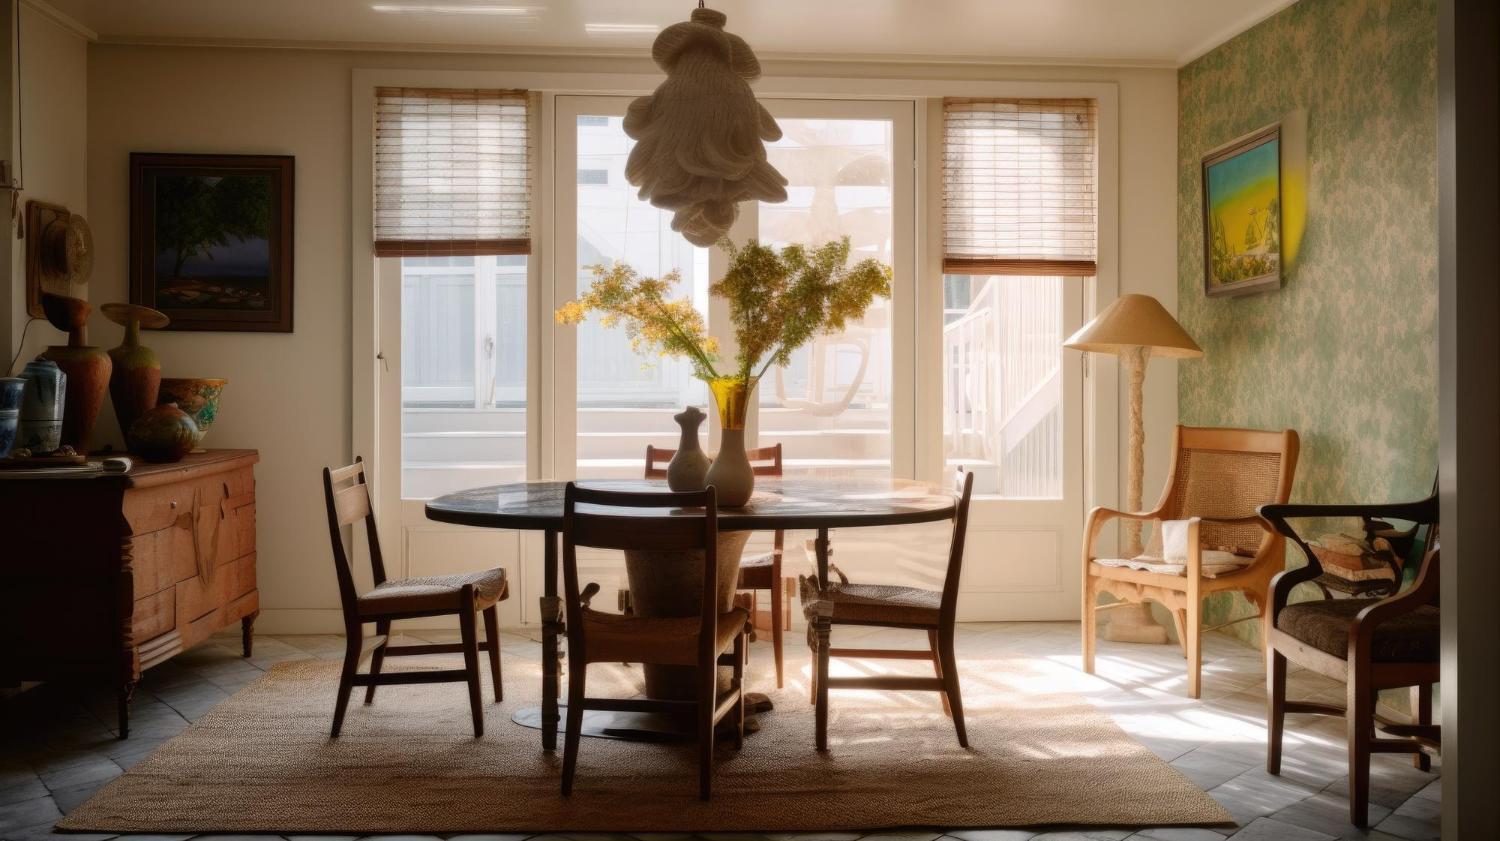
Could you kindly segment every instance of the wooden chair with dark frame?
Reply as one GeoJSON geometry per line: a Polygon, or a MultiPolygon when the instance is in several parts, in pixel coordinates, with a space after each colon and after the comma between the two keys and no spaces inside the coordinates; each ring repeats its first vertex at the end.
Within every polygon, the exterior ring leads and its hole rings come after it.
{"type": "Polygon", "coordinates": [[[479,651],[487,651],[496,703],[503,700],[497,603],[509,597],[504,568],[410,579],[387,579],[362,457],[351,466],[322,470],[331,540],[345,624],[346,648],[330,736],[339,736],[352,687],[366,686],[365,704],[373,703],[376,686],[466,681],[476,738],[483,735],[483,711],[480,698],[479,651]],[[454,644],[390,645],[390,628],[393,620],[458,615],[463,642],[454,644]],[[342,533],[343,526],[364,520],[375,587],[363,595],[358,594],[342,533]],[[381,673],[385,656],[463,653],[465,668],[381,673]],[[477,639],[475,612],[483,612],[486,639],[482,644],[477,639]],[[366,653],[371,655],[369,674],[358,674],[358,668],[366,653]],[[375,624],[375,635],[365,640],[363,632],[365,623],[375,624]]]}
{"type": "MultiPolygon", "coordinates": [[[[783,530],[775,530],[772,551],[742,558],[737,589],[743,591],[769,590],[771,596],[770,623],[778,689],[784,686],[784,659],[783,642],[784,632],[790,629],[791,613],[791,593],[795,586],[795,579],[783,577],[783,563],[785,534],[783,530]]],[[[755,476],[783,476],[782,445],[778,444],[747,450],[755,476]]],[[[659,448],[647,445],[644,479],[665,479],[667,465],[676,453],[675,449],[659,448]]],[[[629,592],[621,590],[620,603],[622,610],[629,610],[629,592]]],[[[752,623],[758,613],[758,604],[751,598],[752,623]]]]}
{"type": "Polygon", "coordinates": [[[743,682],[748,611],[719,604],[717,561],[718,530],[715,489],[684,493],[615,492],[585,488],[570,482],[565,489],[563,536],[564,595],[569,680],[561,790],[564,797],[572,793],[585,710],[667,713],[688,717],[696,723],[700,766],[700,799],[707,800],[711,795],[715,726],[727,716],[732,716],[735,749],[742,748],[745,716],[743,682]],[[648,617],[605,613],[591,609],[590,601],[600,588],[596,582],[580,587],[577,547],[625,551],[702,551],[704,558],[700,616],[676,618],[648,617]],[[622,699],[586,696],[587,666],[594,662],[624,662],[696,667],[696,700],[622,699]],[[599,510],[610,508],[703,509],[701,516],[635,518],[599,510]],[[718,667],[721,663],[733,667],[731,690],[722,696],[718,691],[718,667]]]}
{"type": "Polygon", "coordinates": [[[1317,505],[1266,505],[1258,511],[1276,531],[1298,544],[1308,564],[1279,573],[1271,582],[1269,627],[1267,633],[1268,739],[1267,771],[1280,774],[1285,713],[1307,713],[1345,717],[1348,735],[1350,821],[1358,827],[1368,826],[1371,753],[1413,753],[1415,767],[1430,771],[1430,759],[1441,747],[1441,727],[1432,723],[1432,686],[1440,680],[1440,612],[1438,604],[1440,554],[1437,538],[1438,496],[1416,502],[1387,504],[1317,505]],[[1364,521],[1394,519],[1429,527],[1428,547],[1414,583],[1407,589],[1386,597],[1326,599],[1289,603],[1293,589],[1304,582],[1315,583],[1325,572],[1317,556],[1287,520],[1356,517],[1364,521]],[[1346,683],[1345,706],[1286,699],[1287,661],[1346,683]],[[1412,721],[1396,722],[1382,716],[1375,710],[1379,690],[1411,687],[1412,721]],[[1379,730],[1394,738],[1380,738],[1379,730]]]}
{"type": "Polygon", "coordinates": [[[952,717],[960,746],[968,747],[954,644],[956,608],[974,474],[960,470],[954,471],[954,525],[942,591],[902,586],[851,584],[840,570],[838,583],[820,583],[816,575],[801,580],[801,598],[809,624],[808,641],[815,657],[811,697],[816,708],[816,746],[820,751],[827,748],[828,690],[833,689],[875,689],[899,691],[931,691],[940,692],[945,712],[952,717]],[[929,650],[849,649],[831,647],[831,629],[838,624],[921,630],[927,633],[929,650]],[[831,657],[931,660],[935,677],[901,676],[829,677],[829,665],[831,657]]]}

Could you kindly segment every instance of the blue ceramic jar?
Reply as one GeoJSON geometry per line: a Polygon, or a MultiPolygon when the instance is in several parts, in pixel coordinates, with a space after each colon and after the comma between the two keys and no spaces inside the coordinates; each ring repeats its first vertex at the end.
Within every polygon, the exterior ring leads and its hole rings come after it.
{"type": "Polygon", "coordinates": [[[66,376],[53,361],[39,359],[27,364],[19,377],[26,382],[21,401],[18,431],[13,447],[24,447],[36,454],[48,454],[60,448],[65,398],[66,376]]]}

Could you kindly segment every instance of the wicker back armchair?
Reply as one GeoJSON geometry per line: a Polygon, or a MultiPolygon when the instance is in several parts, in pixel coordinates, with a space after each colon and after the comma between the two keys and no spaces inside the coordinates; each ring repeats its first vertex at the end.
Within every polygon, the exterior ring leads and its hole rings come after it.
{"type": "Polygon", "coordinates": [[[1094,673],[1097,596],[1104,591],[1127,603],[1158,602],[1171,610],[1188,664],[1188,695],[1201,696],[1201,615],[1203,598],[1215,592],[1238,591],[1258,606],[1264,630],[1270,579],[1285,567],[1284,537],[1265,529],[1255,510],[1262,505],[1287,501],[1299,455],[1299,440],[1295,430],[1271,431],[1178,426],[1174,430],[1173,463],[1162,497],[1153,511],[1132,514],[1099,507],[1090,513],[1084,540],[1083,661],[1086,672],[1094,673]],[[1131,558],[1099,557],[1094,549],[1098,535],[1108,521],[1119,518],[1156,522],[1145,554],[1131,558]],[[1162,536],[1168,521],[1185,521],[1180,553],[1165,544],[1162,536]]]}

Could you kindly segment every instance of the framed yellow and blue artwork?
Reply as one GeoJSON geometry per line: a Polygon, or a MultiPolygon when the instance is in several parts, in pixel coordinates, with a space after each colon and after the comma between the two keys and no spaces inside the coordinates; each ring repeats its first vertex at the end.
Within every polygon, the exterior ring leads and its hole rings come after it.
{"type": "Polygon", "coordinates": [[[1281,288],[1282,276],[1281,132],[1279,123],[1264,128],[1215,149],[1202,159],[1202,176],[1205,253],[1205,292],[1209,297],[1233,296],[1281,288]]]}

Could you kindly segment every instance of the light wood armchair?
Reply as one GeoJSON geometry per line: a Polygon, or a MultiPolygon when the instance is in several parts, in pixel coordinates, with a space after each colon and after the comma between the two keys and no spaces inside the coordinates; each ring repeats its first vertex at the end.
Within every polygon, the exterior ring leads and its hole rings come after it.
{"type": "Polygon", "coordinates": [[[1239,592],[1259,608],[1264,648],[1270,579],[1285,568],[1285,542],[1281,534],[1266,530],[1255,510],[1261,505],[1287,502],[1299,454],[1299,439],[1295,430],[1271,431],[1177,426],[1174,431],[1173,464],[1161,499],[1151,512],[1131,513],[1096,507],[1087,518],[1083,554],[1083,665],[1086,672],[1095,673],[1096,604],[1099,593],[1108,593],[1127,603],[1159,602],[1172,613],[1188,665],[1188,696],[1198,698],[1201,693],[1201,619],[1203,598],[1217,592],[1239,592]],[[1182,575],[1101,564],[1095,546],[1099,533],[1109,521],[1120,518],[1151,521],[1201,519],[1189,526],[1186,568],[1182,575]],[[1250,562],[1237,570],[1205,575],[1201,550],[1201,546],[1228,547],[1250,562]]]}

